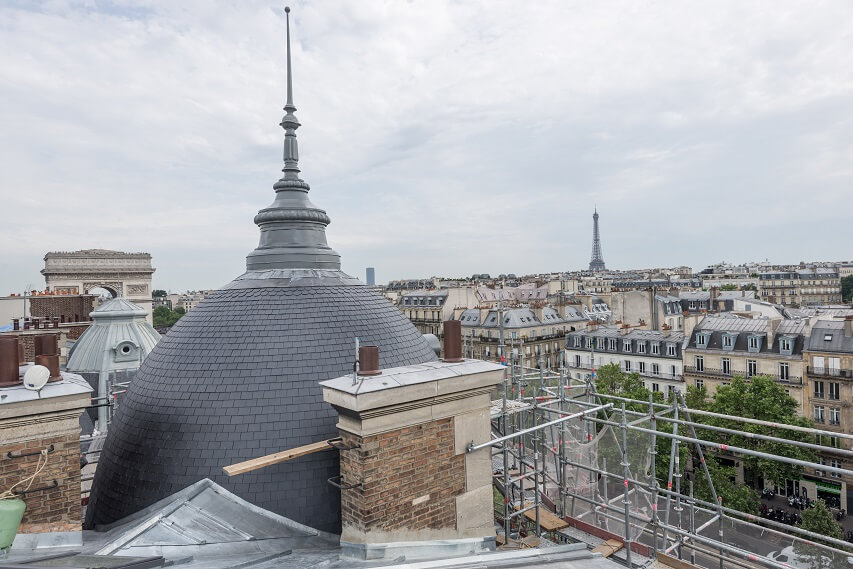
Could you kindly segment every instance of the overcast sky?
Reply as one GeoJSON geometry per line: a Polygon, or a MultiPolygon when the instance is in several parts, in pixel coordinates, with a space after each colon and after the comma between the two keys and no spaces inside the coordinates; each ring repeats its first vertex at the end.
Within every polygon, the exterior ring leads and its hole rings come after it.
{"type": "MultiPolygon", "coordinates": [[[[687,265],[697,268],[718,261],[853,259],[853,4],[849,2],[662,2],[334,1],[292,2],[294,87],[303,178],[312,186],[311,200],[330,214],[329,244],[341,254],[345,271],[363,279],[365,266],[376,266],[377,279],[512,272],[517,274],[585,268],[589,261],[593,206],[599,207],[604,259],[611,268],[687,265]]],[[[39,272],[45,251],[96,248],[151,252],[156,267],[154,287],[175,290],[219,287],[244,271],[245,257],[258,244],[253,215],[273,200],[272,185],[280,175],[283,132],[279,126],[285,92],[283,3],[270,1],[44,2],[4,0],[0,10],[0,295],[45,283],[39,272]]]]}

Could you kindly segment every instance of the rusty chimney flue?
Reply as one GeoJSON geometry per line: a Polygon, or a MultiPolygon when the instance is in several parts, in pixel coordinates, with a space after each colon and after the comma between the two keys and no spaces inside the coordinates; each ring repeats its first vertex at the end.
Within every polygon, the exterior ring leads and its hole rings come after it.
{"type": "Polygon", "coordinates": [[[358,376],[372,376],[381,374],[381,371],[379,367],[379,346],[361,345],[363,346],[359,346],[359,367],[358,376]]]}
{"type": "Polygon", "coordinates": [[[844,322],[844,335],[848,337],[853,337],[853,315],[846,315],[844,322]]]}
{"type": "Polygon", "coordinates": [[[462,352],[462,346],[461,323],[459,320],[448,320],[443,323],[444,335],[444,356],[443,360],[450,363],[463,361],[462,352]]]}
{"type": "Polygon", "coordinates": [[[46,367],[50,372],[50,377],[49,382],[53,382],[61,380],[61,377],[59,363],[59,356],[56,354],[43,354],[35,356],[35,364],[46,367]]]}
{"type": "Polygon", "coordinates": [[[40,355],[54,355],[58,354],[57,334],[40,334],[34,336],[34,354],[36,357],[40,355]]]}
{"type": "Polygon", "coordinates": [[[19,363],[19,342],[17,337],[13,336],[0,336],[0,387],[7,387],[20,384],[19,363]]]}
{"type": "Polygon", "coordinates": [[[16,318],[14,318],[13,321],[13,330],[17,331],[20,330],[20,319],[16,318]]]}

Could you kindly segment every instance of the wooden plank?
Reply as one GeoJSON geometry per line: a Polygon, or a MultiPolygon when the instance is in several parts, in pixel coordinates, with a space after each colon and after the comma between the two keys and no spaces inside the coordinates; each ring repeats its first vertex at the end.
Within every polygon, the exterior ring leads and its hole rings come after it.
{"type": "Polygon", "coordinates": [[[663,565],[677,569],[698,569],[698,567],[685,561],[681,560],[661,552],[657,552],[657,561],[663,565]]]}
{"type": "MultiPolygon", "coordinates": [[[[540,506],[539,511],[540,528],[546,532],[550,532],[565,528],[569,526],[569,523],[551,512],[540,506]]],[[[536,517],[536,509],[532,509],[524,513],[525,517],[535,523],[536,517]]]]}
{"type": "Polygon", "coordinates": [[[336,438],[321,441],[302,446],[242,462],[223,467],[223,471],[229,476],[232,476],[249,472],[299,457],[318,452],[335,449],[330,443],[339,441],[342,439],[336,438]]]}
{"type": "Polygon", "coordinates": [[[592,550],[593,553],[600,553],[604,558],[609,557],[624,547],[624,542],[616,539],[609,539],[592,550]]]}

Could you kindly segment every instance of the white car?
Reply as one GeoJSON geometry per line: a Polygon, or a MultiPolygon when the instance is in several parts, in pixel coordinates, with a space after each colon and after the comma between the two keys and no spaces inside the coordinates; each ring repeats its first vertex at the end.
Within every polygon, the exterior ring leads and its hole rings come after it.
{"type": "MultiPolygon", "coordinates": [[[[805,554],[797,554],[793,546],[788,546],[777,552],[772,552],[767,555],[767,558],[787,565],[795,569],[813,569],[813,567],[823,567],[835,569],[837,566],[833,564],[833,559],[827,555],[820,554],[820,565],[815,565],[813,556],[805,554]]],[[[853,567],[853,557],[847,557],[847,567],[853,567]]]]}

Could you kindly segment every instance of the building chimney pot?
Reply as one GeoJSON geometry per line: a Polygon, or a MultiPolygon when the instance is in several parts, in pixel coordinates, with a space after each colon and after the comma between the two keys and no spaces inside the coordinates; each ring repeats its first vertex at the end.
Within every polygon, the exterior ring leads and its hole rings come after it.
{"type": "Polygon", "coordinates": [[[0,336],[0,387],[7,387],[16,385],[20,383],[19,362],[19,342],[17,337],[13,336],[0,336]]]}
{"type": "Polygon", "coordinates": [[[53,328],[59,328],[60,321],[59,317],[54,317],[53,320],[53,328]]]}
{"type": "Polygon", "coordinates": [[[462,347],[461,324],[460,320],[448,320],[443,323],[444,335],[444,362],[463,362],[462,353],[462,347]]]}
{"type": "Polygon", "coordinates": [[[13,321],[13,330],[18,331],[16,330],[20,330],[20,319],[16,318],[14,318],[13,321]]]}
{"type": "Polygon", "coordinates": [[[43,366],[49,369],[50,373],[50,377],[49,382],[61,381],[61,377],[59,365],[59,356],[56,354],[42,354],[35,356],[35,364],[43,366]]]}
{"type": "Polygon", "coordinates": [[[844,322],[844,335],[849,337],[853,337],[853,315],[846,315],[844,322]]]}
{"type": "Polygon", "coordinates": [[[39,329],[40,327],[40,319],[38,318],[34,318],[33,321],[33,326],[35,329],[39,329]]]}
{"type": "Polygon", "coordinates": [[[379,367],[379,346],[363,345],[359,347],[359,366],[358,375],[363,376],[372,376],[381,374],[381,371],[379,367]]]}
{"type": "Polygon", "coordinates": [[[27,364],[24,344],[19,340],[18,345],[18,354],[19,366],[23,366],[27,364]]]}
{"type": "Polygon", "coordinates": [[[35,336],[34,337],[34,356],[45,355],[54,355],[58,354],[57,334],[40,334],[35,336]]]}
{"type": "Polygon", "coordinates": [[[66,318],[64,314],[62,316],[61,314],[60,321],[61,323],[65,323],[66,322],[66,318]]]}

